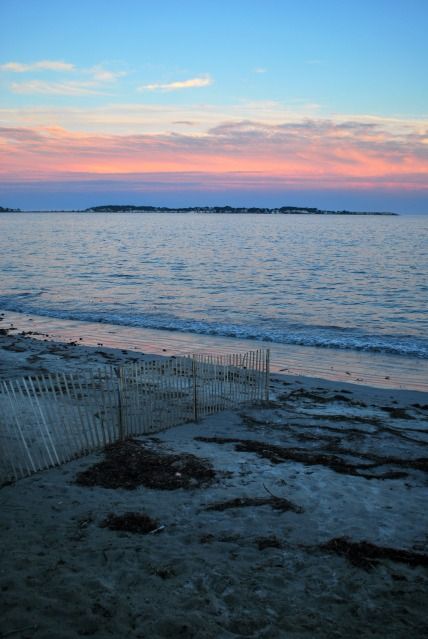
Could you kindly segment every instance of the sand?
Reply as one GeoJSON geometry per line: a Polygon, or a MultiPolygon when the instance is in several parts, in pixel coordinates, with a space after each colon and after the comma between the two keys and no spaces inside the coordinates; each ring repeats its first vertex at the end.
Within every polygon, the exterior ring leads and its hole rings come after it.
{"type": "MultiPolygon", "coordinates": [[[[428,394],[299,377],[275,376],[271,382],[271,403],[214,415],[202,422],[183,425],[140,440],[153,454],[193,454],[214,468],[215,479],[200,486],[192,482],[173,491],[139,486],[133,490],[76,484],[77,475],[103,460],[102,451],[0,488],[1,524],[0,609],[0,637],[47,638],[96,637],[227,639],[237,637],[297,639],[347,637],[406,639],[427,636],[428,535],[427,446],[428,394]],[[343,538],[416,553],[422,565],[415,566],[388,558],[360,565],[323,547],[329,540],[343,538]],[[148,535],[114,530],[101,526],[109,514],[120,515],[131,512],[145,514],[157,522],[158,531],[148,535]],[[294,508],[282,510],[275,507],[275,497],[290,501],[294,508]],[[208,508],[235,499],[234,507],[208,508]]],[[[0,335],[0,376],[7,377],[58,370],[82,370],[99,362],[118,363],[141,354],[43,341],[43,337],[5,333],[0,335]]]]}

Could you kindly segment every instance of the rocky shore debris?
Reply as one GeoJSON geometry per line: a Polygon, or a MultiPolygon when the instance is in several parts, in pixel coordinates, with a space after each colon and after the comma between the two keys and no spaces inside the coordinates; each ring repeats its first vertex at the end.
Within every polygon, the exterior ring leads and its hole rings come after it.
{"type": "Polygon", "coordinates": [[[101,486],[105,488],[123,488],[131,490],[143,485],[148,488],[163,490],[174,490],[182,488],[188,489],[206,486],[215,479],[216,473],[209,461],[189,453],[173,454],[154,450],[133,439],[128,439],[108,446],[104,450],[104,460],[79,473],[76,477],[76,483],[83,486],[101,486]]]}

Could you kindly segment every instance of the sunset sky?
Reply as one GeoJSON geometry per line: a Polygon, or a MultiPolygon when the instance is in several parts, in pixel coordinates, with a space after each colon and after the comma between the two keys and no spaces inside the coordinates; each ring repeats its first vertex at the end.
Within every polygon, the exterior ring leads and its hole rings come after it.
{"type": "Polygon", "coordinates": [[[102,203],[119,203],[176,206],[213,204],[224,205],[290,205],[428,213],[428,0],[219,0],[215,2],[186,0],[48,0],[0,1],[1,40],[0,47],[0,205],[28,209],[83,208],[102,203]]]}

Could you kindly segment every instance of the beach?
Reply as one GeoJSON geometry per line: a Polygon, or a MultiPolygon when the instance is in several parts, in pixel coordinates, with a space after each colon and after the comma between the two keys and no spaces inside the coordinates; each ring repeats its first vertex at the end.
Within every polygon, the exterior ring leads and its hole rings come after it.
{"type": "MultiPolygon", "coordinates": [[[[117,485],[96,466],[109,457],[122,460],[129,450],[100,451],[1,488],[1,547],[2,635],[26,638],[118,637],[259,638],[424,637],[428,629],[425,600],[428,581],[426,446],[427,442],[428,393],[410,389],[384,388],[350,382],[273,373],[268,404],[244,406],[137,440],[130,451],[173,475],[161,475],[157,486],[138,474],[117,485]],[[150,531],[130,532],[131,514],[148,516],[153,523],[150,531]],[[116,516],[120,521],[119,531],[107,527],[116,516]]],[[[0,339],[0,374],[3,379],[59,371],[84,371],[101,364],[118,364],[153,355],[98,345],[80,346],[78,337],[66,343],[11,329],[4,314],[0,339]]]]}
{"type": "Polygon", "coordinates": [[[346,2],[137,2],[133,0],[2,3],[0,169],[0,639],[428,639],[428,132],[426,77],[428,2],[346,2]]]}

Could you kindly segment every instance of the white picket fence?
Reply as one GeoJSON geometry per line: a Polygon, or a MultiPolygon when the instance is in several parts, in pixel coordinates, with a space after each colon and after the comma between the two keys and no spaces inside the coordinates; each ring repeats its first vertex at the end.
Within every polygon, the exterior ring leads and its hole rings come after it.
{"type": "Polygon", "coordinates": [[[269,399],[269,350],[258,350],[242,354],[222,355],[199,355],[166,358],[113,368],[101,368],[85,373],[53,373],[42,376],[0,381],[0,484],[27,476],[46,468],[59,465],[127,437],[152,433],[177,425],[192,421],[245,402],[255,402],[269,399]]]}

